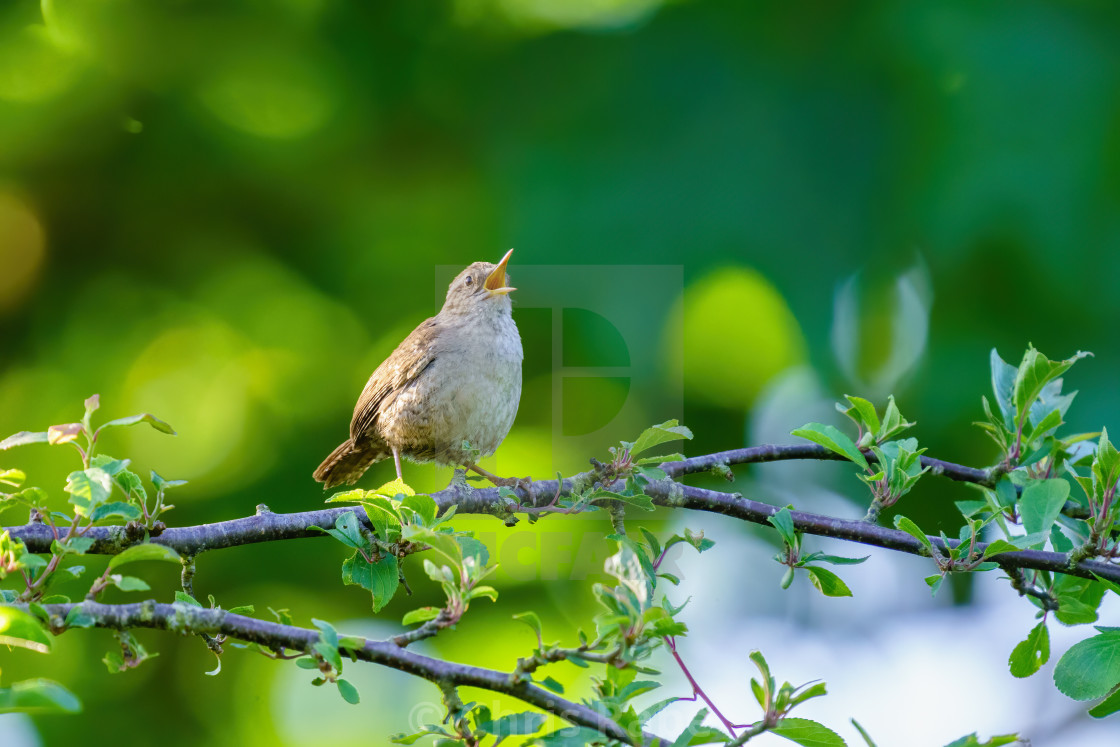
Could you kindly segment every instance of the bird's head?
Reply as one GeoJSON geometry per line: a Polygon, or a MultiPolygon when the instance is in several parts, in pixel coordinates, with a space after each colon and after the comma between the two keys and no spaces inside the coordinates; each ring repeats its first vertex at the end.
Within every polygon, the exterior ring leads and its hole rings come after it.
{"type": "Polygon", "coordinates": [[[450,284],[444,305],[441,313],[466,314],[475,309],[492,310],[496,313],[502,310],[508,310],[511,306],[508,294],[516,289],[508,285],[509,277],[506,271],[506,266],[514,249],[510,249],[497,265],[487,262],[475,262],[462,271],[450,284]]]}

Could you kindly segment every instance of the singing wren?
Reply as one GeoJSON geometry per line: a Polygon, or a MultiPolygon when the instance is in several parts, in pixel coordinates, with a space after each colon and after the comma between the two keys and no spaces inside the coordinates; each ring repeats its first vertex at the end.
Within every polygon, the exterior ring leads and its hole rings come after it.
{"type": "Polygon", "coordinates": [[[478,457],[492,455],[509,432],[518,409],[522,383],[523,348],[517,326],[512,318],[509,279],[506,269],[512,249],[496,264],[476,261],[461,272],[451,283],[440,312],[419,325],[372,373],[355,406],[348,437],[314,470],[314,479],[324,484],[324,489],[356,482],[372,464],[393,456],[397,478],[403,480],[400,458],[472,469],[500,483],[514,482],[496,478],[474,464],[478,457]],[[469,442],[471,450],[464,450],[464,442],[469,442]]]}

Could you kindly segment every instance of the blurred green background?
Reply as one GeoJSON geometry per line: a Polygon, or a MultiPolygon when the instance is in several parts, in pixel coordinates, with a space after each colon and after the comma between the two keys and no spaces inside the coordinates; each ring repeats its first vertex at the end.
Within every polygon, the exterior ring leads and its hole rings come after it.
{"type": "MultiPolygon", "coordinates": [[[[1120,401],[1115,323],[1120,309],[1120,9],[1114,2],[742,2],[738,0],[222,0],[6,0],[0,4],[0,435],[79,419],[82,399],[99,391],[105,418],[149,410],[173,424],[177,439],[141,427],[110,435],[103,450],[188,484],[167,521],[183,525],[245,516],[260,502],[279,512],[318,508],[323,495],[309,473],[345,435],[352,405],[368,374],[409,330],[436,309],[456,269],[517,247],[509,269],[527,356],[519,421],[491,465],[508,475],[570,473],[648,424],[678,416],[697,433],[690,454],[779,439],[806,421],[828,418],[828,402],[844,393],[896,398],[932,455],[979,465],[995,457],[977,428],[992,346],[1015,363],[1029,341],[1054,358],[1093,350],[1068,379],[1081,392],[1070,421],[1083,431],[1114,423],[1120,401]]],[[[234,651],[212,679],[213,658],[201,643],[152,633],[141,638],[161,655],[132,674],[108,676],[100,663],[109,634],[64,635],[49,658],[16,651],[1,658],[4,683],[39,673],[66,682],[87,704],[82,717],[0,718],[11,733],[59,745],[76,734],[112,729],[116,743],[294,745],[379,743],[381,734],[404,729],[414,703],[435,700],[434,687],[370,667],[355,675],[364,703],[356,709],[306,684],[307,673],[234,651]]],[[[555,631],[591,620],[587,586],[606,553],[601,521],[550,521],[509,533],[496,520],[469,519],[503,564],[498,605],[477,604],[462,626],[427,649],[455,659],[509,668],[532,638],[509,614],[536,607],[555,631]]],[[[337,584],[341,545],[312,541],[235,549],[200,558],[196,590],[226,606],[288,607],[303,626],[315,615],[376,636],[395,632],[401,612],[439,599],[413,567],[413,598],[400,598],[373,623],[364,593],[337,584]]],[[[67,450],[31,446],[1,456],[57,495],[76,458],[67,450]]],[[[904,507],[923,527],[952,529],[958,487],[926,481],[904,507]]],[[[807,470],[814,483],[862,500],[858,484],[838,468],[807,470]]],[[[412,466],[405,477],[425,490],[445,484],[449,472],[412,466]]],[[[146,577],[169,597],[176,575],[154,567],[146,577]]],[[[669,531],[680,519],[659,513],[647,525],[669,531]]],[[[748,494],[761,469],[742,472],[737,489],[748,494]]],[[[392,475],[383,463],[362,484],[371,488],[392,475]]],[[[732,526],[724,536],[734,542],[754,532],[732,526]]],[[[952,599],[969,604],[970,588],[957,585],[952,599]]]]}

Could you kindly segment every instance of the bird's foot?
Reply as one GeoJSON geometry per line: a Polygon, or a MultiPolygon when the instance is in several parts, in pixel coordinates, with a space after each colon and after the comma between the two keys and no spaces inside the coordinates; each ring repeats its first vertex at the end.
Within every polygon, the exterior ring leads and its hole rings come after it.
{"type": "Polygon", "coordinates": [[[532,489],[533,482],[531,477],[527,476],[522,478],[514,477],[505,478],[497,476],[477,466],[473,466],[469,468],[484,477],[496,486],[503,487],[507,487],[517,490],[523,490],[532,502],[534,495],[532,489]]]}
{"type": "Polygon", "coordinates": [[[471,485],[469,484],[467,476],[467,470],[463,468],[455,468],[451,481],[451,486],[460,486],[469,491],[473,489],[471,485]]]}

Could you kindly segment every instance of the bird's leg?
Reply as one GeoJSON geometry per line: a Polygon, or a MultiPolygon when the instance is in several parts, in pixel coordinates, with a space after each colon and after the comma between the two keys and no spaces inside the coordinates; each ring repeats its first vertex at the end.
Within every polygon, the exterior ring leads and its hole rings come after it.
{"type": "Polygon", "coordinates": [[[402,472],[399,451],[397,447],[393,446],[392,451],[397,477],[399,481],[404,482],[402,472]]]}
{"type": "Polygon", "coordinates": [[[509,487],[516,489],[523,489],[532,501],[533,500],[532,485],[532,477],[518,478],[514,477],[506,478],[499,477],[482,468],[477,465],[472,465],[467,468],[479,474],[496,486],[509,487]]]}

